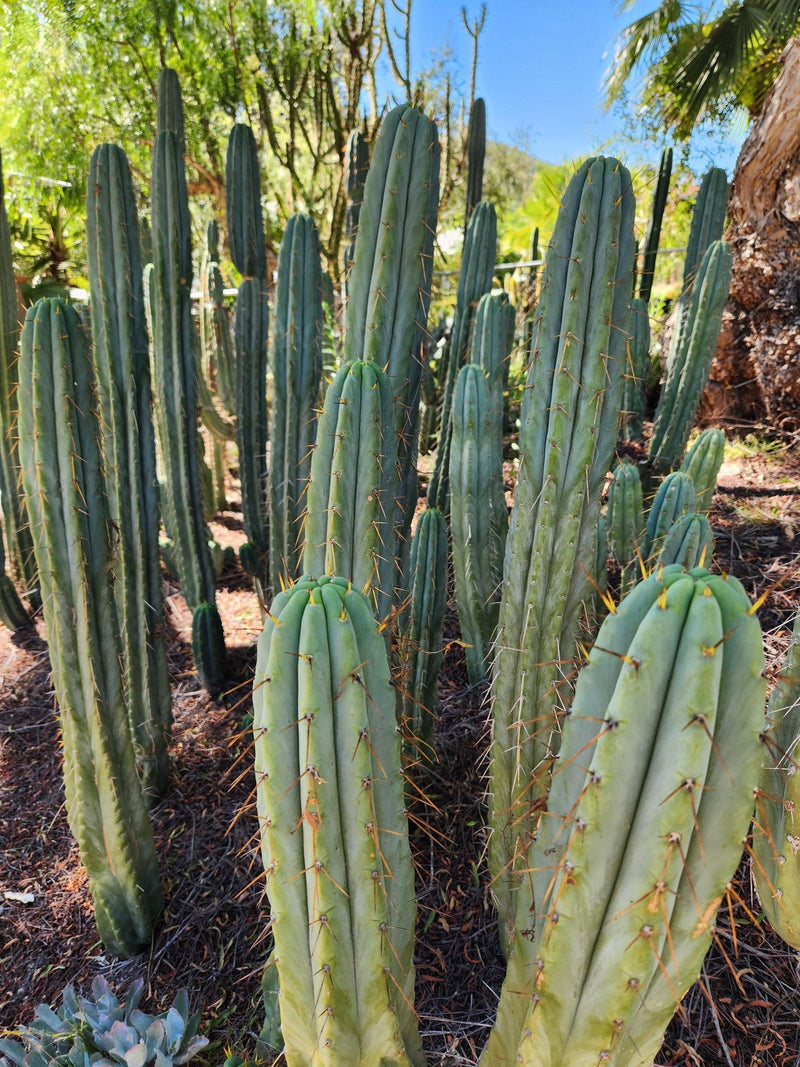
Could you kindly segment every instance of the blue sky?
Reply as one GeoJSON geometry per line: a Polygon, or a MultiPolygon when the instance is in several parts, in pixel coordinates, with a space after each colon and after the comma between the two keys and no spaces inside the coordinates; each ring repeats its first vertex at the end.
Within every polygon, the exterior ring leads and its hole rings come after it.
{"type": "MultiPolygon", "coordinates": [[[[526,136],[530,153],[548,162],[558,163],[601,148],[623,155],[635,151],[612,140],[624,131],[624,117],[602,110],[602,78],[613,56],[616,35],[628,22],[658,5],[656,0],[641,0],[634,9],[618,16],[616,0],[486,0],[486,19],[480,38],[476,93],[486,99],[488,137],[511,144],[526,136]]],[[[469,89],[472,42],[463,25],[461,10],[464,5],[471,23],[480,13],[481,0],[412,0],[412,65],[415,71],[429,67],[433,55],[450,46],[465,92],[469,89]]],[[[713,161],[730,171],[739,145],[735,143],[724,153],[718,153],[713,161]]],[[[639,150],[639,159],[657,161],[660,147],[646,146],[639,150]]],[[[711,161],[704,157],[698,165],[706,167],[711,161]]]]}

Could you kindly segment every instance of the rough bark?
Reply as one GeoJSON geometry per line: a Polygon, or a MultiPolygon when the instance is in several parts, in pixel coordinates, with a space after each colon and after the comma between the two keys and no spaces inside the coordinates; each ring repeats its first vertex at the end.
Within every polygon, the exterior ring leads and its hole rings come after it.
{"type": "Polygon", "coordinates": [[[743,145],[735,168],[727,240],[731,243],[734,257],[731,291],[701,413],[706,420],[765,421],[773,429],[797,430],[800,420],[800,37],[791,40],[782,57],[783,69],[743,145]]]}

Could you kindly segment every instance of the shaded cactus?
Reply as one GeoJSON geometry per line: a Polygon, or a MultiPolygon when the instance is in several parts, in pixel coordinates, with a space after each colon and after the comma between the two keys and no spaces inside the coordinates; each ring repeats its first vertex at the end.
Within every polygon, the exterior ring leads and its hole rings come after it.
{"type": "Polygon", "coordinates": [[[455,382],[461,367],[468,358],[476,310],[480,298],[491,290],[496,257],[497,225],[495,207],[487,201],[482,201],[473,211],[465,235],[452,329],[442,355],[442,401],[438,442],[434,467],[427,491],[427,505],[448,512],[450,455],[452,430],[451,415],[455,382]]]}
{"type": "Polygon", "coordinates": [[[628,357],[624,380],[622,402],[622,439],[627,440],[641,440],[643,433],[643,421],[645,412],[647,379],[649,367],[650,327],[646,304],[640,298],[631,301],[630,334],[628,345],[628,357]]]}
{"type": "MultiPolygon", "coordinates": [[[[213,377],[213,391],[227,413],[232,414],[235,408],[234,375],[234,355],[229,317],[224,302],[224,282],[218,265],[219,257],[219,230],[217,222],[212,219],[207,223],[201,270],[202,309],[199,317],[203,371],[210,381],[213,377]]],[[[234,432],[225,430],[225,439],[232,439],[234,432]]]]}
{"type": "Polygon", "coordinates": [[[633,249],[634,205],[629,173],[617,160],[601,157],[587,161],[572,179],[565,193],[546,260],[527,382],[530,397],[520,435],[520,469],[509,529],[492,688],[493,731],[489,820],[489,858],[504,943],[509,943],[515,921],[513,902],[520,882],[527,882],[525,852],[530,834],[535,832],[536,803],[547,790],[548,772],[557,744],[558,689],[564,675],[563,662],[574,655],[583,600],[589,596],[589,580],[579,561],[594,560],[602,489],[617,438],[620,398],[625,367],[633,249]]]}
{"type": "Polygon", "coordinates": [[[698,512],[709,514],[719,474],[723,461],[726,440],[724,431],[718,428],[707,428],[701,432],[694,444],[684,457],[680,470],[691,478],[696,492],[695,508],[698,512]]]}
{"type": "Polygon", "coordinates": [[[228,141],[226,161],[226,215],[228,227],[228,243],[231,260],[236,268],[243,277],[264,279],[266,275],[266,249],[261,211],[260,176],[257,148],[252,130],[248,125],[237,123],[232,127],[228,141]]]}
{"type": "Polygon", "coordinates": [[[465,363],[457,377],[452,410],[452,444],[450,470],[451,502],[451,530],[456,605],[465,649],[468,674],[471,684],[484,680],[490,668],[490,658],[497,622],[508,519],[502,479],[502,401],[499,397],[499,383],[490,383],[480,366],[465,363]]]}
{"type": "Polygon", "coordinates": [[[431,755],[437,711],[437,681],[443,658],[442,631],[447,602],[447,578],[448,548],[447,525],[443,515],[435,509],[426,508],[421,514],[412,538],[409,571],[411,590],[409,604],[401,616],[400,633],[400,718],[404,731],[417,753],[424,758],[431,755]]]}
{"type": "Polygon", "coordinates": [[[67,816],[88,876],[99,934],[109,952],[130,957],[147,947],[163,907],[152,833],[137,772],[121,678],[119,631],[111,579],[109,523],[98,442],[100,433],[95,406],[95,386],[87,342],[74,308],[60,300],[42,300],[28,311],[23,332],[20,365],[20,457],[41,584],[45,626],[60,717],[67,816]]]}
{"type": "Polygon", "coordinates": [[[323,313],[321,295],[321,269],[318,236],[314,221],[308,215],[294,215],[288,220],[280,250],[278,262],[271,358],[271,371],[273,395],[270,452],[270,569],[272,589],[280,589],[282,580],[294,581],[299,575],[299,563],[302,540],[301,522],[304,509],[303,497],[309,475],[316,430],[316,410],[322,374],[322,339],[323,313]]]}
{"type": "Polygon", "coordinates": [[[98,145],[91,156],[87,196],[87,254],[92,306],[92,329],[101,421],[101,437],[109,520],[117,531],[113,560],[114,588],[122,638],[123,673],[126,701],[144,794],[155,798],[166,790],[169,776],[168,744],[173,716],[166,651],[159,549],[160,509],[157,477],[149,357],[137,215],[130,169],[124,151],[113,144],[98,145]]]}
{"type": "Polygon", "coordinates": [[[604,622],[578,682],[571,713],[564,723],[560,756],[538,832],[527,853],[530,888],[521,889],[516,900],[518,924],[495,1027],[481,1061],[482,1067],[588,1065],[607,1061],[618,1067],[653,1064],[672,1014],[697,976],[714,932],[714,916],[740,860],[754,804],[753,796],[763,752],[764,661],[760,626],[738,581],[672,566],[642,581],[604,622]]]}
{"type": "Polygon", "coordinates": [[[336,574],[348,579],[359,591],[368,596],[381,622],[391,612],[396,575],[394,518],[397,481],[393,404],[389,378],[375,362],[358,361],[342,365],[328,388],[318,426],[308,485],[302,566],[304,573],[319,576],[336,574]]]}
{"type": "Polygon", "coordinates": [[[30,620],[26,606],[21,600],[16,587],[26,596],[33,607],[39,606],[32,538],[28,526],[24,500],[21,494],[18,449],[18,376],[17,351],[19,328],[16,289],[12,261],[11,235],[5,206],[2,164],[0,159],[0,504],[2,508],[2,528],[0,538],[5,540],[4,560],[8,561],[11,574],[0,578],[3,591],[1,620],[13,631],[29,624],[30,620]]]}
{"type": "Polygon", "coordinates": [[[616,467],[608,491],[606,522],[608,545],[612,556],[620,568],[620,595],[624,597],[641,575],[642,566],[647,554],[641,480],[636,466],[623,459],[616,467]]]}
{"type": "Polygon", "coordinates": [[[274,948],[270,965],[277,969],[281,1026],[287,1067],[327,1064],[357,1067],[424,1065],[413,1007],[414,985],[413,948],[415,905],[395,704],[384,643],[367,601],[340,578],[303,579],[274,600],[259,642],[253,697],[257,802],[274,948]]]}
{"type": "Polygon", "coordinates": [[[360,212],[364,194],[364,187],[370,163],[369,145],[363,134],[355,130],[350,133],[347,145],[343,178],[347,202],[345,214],[345,244],[343,256],[345,287],[347,287],[350,272],[352,268],[360,212]]]}
{"type": "MultiPolygon", "coordinates": [[[[151,314],[156,422],[164,473],[161,500],[164,523],[169,539],[174,542],[173,560],[178,569],[181,589],[192,614],[200,603],[215,603],[215,571],[204,513],[199,425],[195,336],[191,306],[191,227],[180,137],[174,128],[164,128],[157,133],[152,159],[151,204],[153,263],[146,299],[151,314]]],[[[164,69],[161,76],[161,93],[171,98],[164,111],[173,127],[181,126],[182,119],[178,100],[172,99],[178,91],[174,72],[164,69]]],[[[220,648],[217,661],[222,661],[225,652],[220,648]]]]}
{"type": "Polygon", "coordinates": [[[765,736],[766,754],[758,785],[753,835],[753,873],[760,901],[769,923],[785,942],[800,950],[800,854],[795,816],[800,808],[800,777],[797,773],[797,746],[800,739],[800,612],[795,617],[789,645],[768,705],[765,736]]]}
{"type": "Polygon", "coordinates": [[[732,258],[730,248],[724,241],[711,243],[702,259],[693,285],[685,316],[679,318],[672,336],[666,374],[655,414],[653,432],[648,451],[648,463],[654,471],[663,473],[674,468],[681,460],[691,431],[699,402],[707,381],[731,281],[732,258]]]}
{"type": "Polygon", "coordinates": [[[665,534],[655,563],[659,566],[678,564],[688,571],[699,566],[706,566],[710,563],[713,552],[714,536],[706,515],[690,512],[679,517],[665,534]]]}
{"type": "Polygon", "coordinates": [[[638,291],[638,297],[646,306],[650,299],[656,267],[658,248],[664,212],[667,203],[673,158],[673,151],[671,147],[665,147],[661,153],[658,172],[654,189],[649,219],[644,241],[644,249],[638,291]]]}

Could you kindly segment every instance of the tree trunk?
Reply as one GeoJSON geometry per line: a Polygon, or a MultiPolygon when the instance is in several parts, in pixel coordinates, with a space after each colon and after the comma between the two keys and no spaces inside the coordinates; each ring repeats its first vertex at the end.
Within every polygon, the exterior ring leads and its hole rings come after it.
{"type": "Polygon", "coordinates": [[[727,240],[731,243],[734,257],[731,290],[701,414],[706,420],[739,421],[765,421],[771,429],[798,430],[800,420],[800,37],[791,41],[782,55],[783,69],[743,145],[735,167],[727,240]]]}

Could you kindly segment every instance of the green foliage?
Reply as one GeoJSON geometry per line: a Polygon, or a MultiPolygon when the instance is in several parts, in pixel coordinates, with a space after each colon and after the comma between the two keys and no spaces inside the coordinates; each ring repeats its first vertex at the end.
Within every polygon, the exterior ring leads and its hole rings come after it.
{"type": "Polygon", "coordinates": [[[189,1015],[187,993],[181,989],[167,1011],[152,1016],[138,1008],[144,988],[144,979],[136,979],[121,1003],[105,978],[97,975],[92,984],[92,996],[80,996],[70,984],[63,990],[61,1007],[56,1011],[44,1003],[37,1007],[35,1022],[18,1030],[19,1041],[0,1038],[0,1067],[113,1067],[116,1063],[134,1067],[167,1067],[187,1063],[208,1044],[208,1039],[198,1035],[200,1015],[189,1015]]]}
{"type": "MultiPolygon", "coordinates": [[[[661,0],[658,7],[634,20],[621,33],[606,82],[607,101],[617,100],[635,75],[642,75],[640,95],[644,111],[651,111],[655,128],[670,128],[679,139],[687,140],[702,119],[729,121],[736,112],[745,111],[751,118],[760,111],[767,93],[780,71],[780,54],[800,26],[800,5],[794,0],[729,0],[722,6],[661,0]]],[[[623,0],[622,8],[631,8],[635,0],[623,0]]]]}

